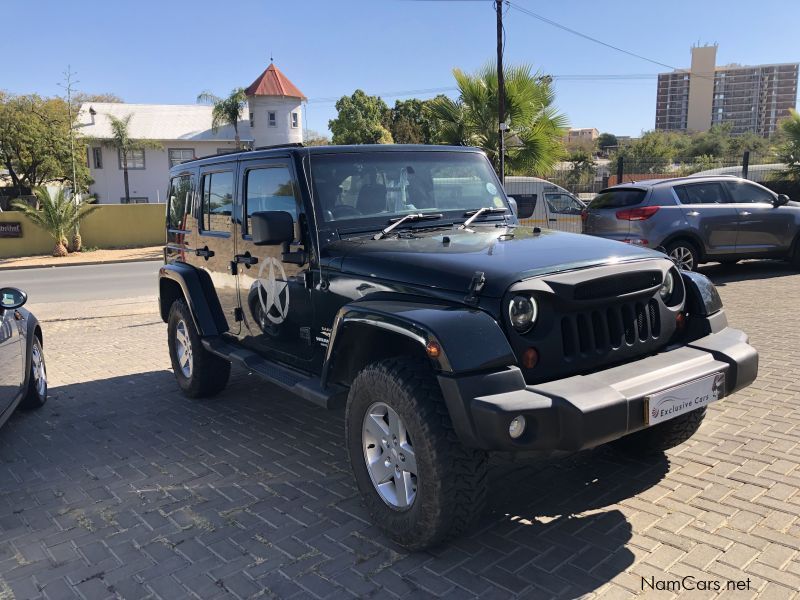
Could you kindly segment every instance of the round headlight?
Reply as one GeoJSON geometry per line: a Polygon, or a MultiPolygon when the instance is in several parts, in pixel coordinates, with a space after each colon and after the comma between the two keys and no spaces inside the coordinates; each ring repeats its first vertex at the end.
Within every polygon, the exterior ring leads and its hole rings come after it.
{"type": "Polygon", "coordinates": [[[512,298],[509,304],[508,312],[510,321],[515,330],[523,334],[530,329],[535,321],[537,316],[537,305],[534,299],[530,297],[521,295],[517,295],[512,298]]]}
{"type": "Polygon", "coordinates": [[[668,271],[665,277],[661,287],[659,291],[660,296],[663,301],[667,301],[672,295],[674,287],[674,279],[671,271],[668,271]]]}

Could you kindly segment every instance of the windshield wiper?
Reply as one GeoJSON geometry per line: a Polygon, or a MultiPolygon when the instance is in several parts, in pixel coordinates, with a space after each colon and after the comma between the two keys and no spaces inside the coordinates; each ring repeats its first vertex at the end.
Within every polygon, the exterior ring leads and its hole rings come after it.
{"type": "Polygon", "coordinates": [[[470,225],[480,216],[484,214],[491,213],[507,212],[508,209],[504,207],[485,207],[472,211],[467,211],[464,216],[470,216],[464,223],[459,226],[459,229],[466,229],[470,225]]]}
{"type": "Polygon", "coordinates": [[[373,240],[378,240],[385,236],[403,223],[422,220],[432,220],[442,218],[443,214],[439,213],[435,214],[412,213],[400,218],[391,220],[389,226],[373,236],[373,240]]]}

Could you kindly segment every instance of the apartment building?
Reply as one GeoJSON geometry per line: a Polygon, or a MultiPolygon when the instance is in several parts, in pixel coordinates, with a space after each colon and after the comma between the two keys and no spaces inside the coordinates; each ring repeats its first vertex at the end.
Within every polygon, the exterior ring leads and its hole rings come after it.
{"type": "Polygon", "coordinates": [[[716,66],[716,45],[692,47],[692,60],[690,69],[659,74],[658,80],[655,129],[677,131],[704,131],[717,124],[730,123],[732,133],[736,135],[751,132],[767,137],[777,130],[779,121],[789,115],[789,108],[796,108],[798,79],[798,63],[745,66],[735,64],[716,66]]]}

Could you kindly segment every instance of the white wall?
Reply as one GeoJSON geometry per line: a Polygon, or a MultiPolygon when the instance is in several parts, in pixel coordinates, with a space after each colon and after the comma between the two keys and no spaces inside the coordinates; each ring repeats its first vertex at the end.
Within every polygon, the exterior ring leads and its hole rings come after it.
{"type": "MultiPolygon", "coordinates": [[[[130,197],[147,197],[150,203],[165,202],[168,185],[169,169],[168,148],[194,148],[195,158],[216,154],[218,149],[224,148],[235,149],[235,142],[217,141],[180,141],[160,141],[164,149],[145,149],[145,170],[128,169],[130,197]]],[[[96,181],[90,187],[90,192],[98,195],[100,204],[119,204],[125,195],[123,170],[119,166],[117,152],[114,148],[102,145],[103,169],[95,169],[91,148],[97,146],[91,145],[89,155],[90,176],[96,181]]]]}
{"type": "MultiPolygon", "coordinates": [[[[254,125],[251,129],[251,134],[254,140],[254,147],[291,143],[301,143],[303,139],[303,120],[301,100],[297,98],[290,98],[266,96],[250,96],[248,100],[248,109],[254,116],[254,125]],[[276,126],[269,126],[267,114],[273,110],[276,114],[276,126]],[[298,128],[291,128],[291,112],[296,112],[298,116],[298,128]]],[[[250,117],[248,113],[245,117],[250,117]]]]}

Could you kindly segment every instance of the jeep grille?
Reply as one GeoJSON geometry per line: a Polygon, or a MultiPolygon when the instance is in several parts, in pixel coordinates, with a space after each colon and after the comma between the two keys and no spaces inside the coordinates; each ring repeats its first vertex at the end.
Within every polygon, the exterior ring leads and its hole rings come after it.
{"type": "Polygon", "coordinates": [[[561,320],[561,329],[563,353],[565,359],[609,353],[624,347],[631,348],[636,345],[651,346],[659,338],[661,331],[661,322],[658,302],[654,299],[621,304],[580,312],[565,314],[561,320]]]}

